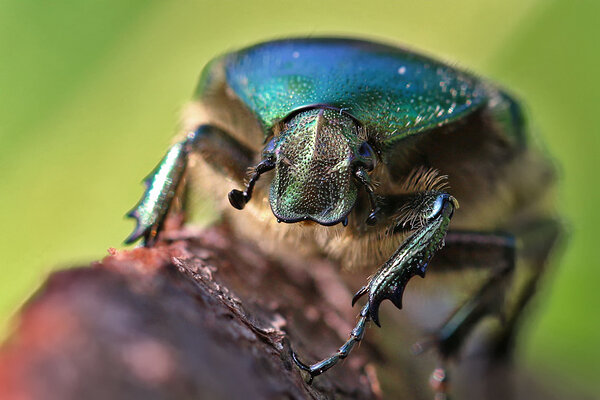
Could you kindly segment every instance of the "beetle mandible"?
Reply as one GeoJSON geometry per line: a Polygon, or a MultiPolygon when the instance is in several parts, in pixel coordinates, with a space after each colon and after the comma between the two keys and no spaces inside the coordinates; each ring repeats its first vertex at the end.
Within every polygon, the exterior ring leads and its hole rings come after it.
{"type": "Polygon", "coordinates": [[[444,246],[458,249],[445,260],[454,271],[469,268],[489,270],[488,278],[444,323],[433,340],[444,359],[452,358],[476,323],[494,310],[517,266],[526,271],[509,305],[503,306],[504,323],[497,343],[510,343],[518,317],[533,292],[560,229],[548,194],[555,178],[550,163],[531,146],[521,108],[511,96],[493,84],[431,58],[398,47],[364,40],[339,38],[279,39],[220,56],[206,65],[184,122],[184,132],[146,181],[146,193],[129,215],[137,220],[137,227],[125,241],[129,244],[141,238],[146,246],[154,245],[170,207],[180,192],[178,187],[187,173],[188,161],[197,155],[201,162],[188,169],[236,181],[244,190],[223,191],[222,185],[209,187],[243,213],[224,207],[238,233],[257,241],[250,224],[263,223],[273,238],[295,241],[300,230],[303,240],[348,267],[380,268],[354,297],[353,304],[364,294],[368,298],[350,338],[334,355],[310,366],[293,354],[295,363],[313,379],[346,357],[363,336],[368,320],[379,325],[379,304],[387,298],[400,309],[405,285],[414,274],[424,277],[430,258],[444,246]],[[303,220],[302,230],[289,227],[303,220]],[[268,202],[250,200],[268,197],[268,202]]]}

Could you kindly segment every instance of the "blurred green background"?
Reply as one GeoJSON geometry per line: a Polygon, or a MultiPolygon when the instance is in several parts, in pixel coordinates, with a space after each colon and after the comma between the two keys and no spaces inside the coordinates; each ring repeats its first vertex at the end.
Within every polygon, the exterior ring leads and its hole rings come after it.
{"type": "Polygon", "coordinates": [[[600,82],[600,1],[503,0],[499,2],[431,0],[399,1],[226,1],[91,0],[79,1],[0,0],[0,255],[0,324],[5,335],[11,316],[51,270],[103,258],[108,247],[118,247],[134,225],[122,218],[143,192],[140,182],[164,153],[175,130],[180,109],[190,97],[202,66],[215,55],[262,40],[292,35],[341,34],[379,38],[417,48],[488,77],[511,89],[524,101],[538,135],[561,168],[560,207],[570,227],[567,247],[546,278],[519,344],[519,357],[531,368],[563,388],[574,386],[593,395],[600,367],[600,275],[595,234],[600,223],[598,178],[600,82]]]}

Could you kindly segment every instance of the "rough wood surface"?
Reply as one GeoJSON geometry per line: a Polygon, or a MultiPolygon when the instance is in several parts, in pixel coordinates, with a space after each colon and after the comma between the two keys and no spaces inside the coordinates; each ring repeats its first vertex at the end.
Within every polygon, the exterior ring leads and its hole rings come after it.
{"type": "MultiPolygon", "coordinates": [[[[4,400],[189,399],[368,399],[375,398],[429,400],[434,397],[427,383],[429,373],[438,361],[434,352],[415,357],[410,351],[410,344],[423,336],[424,329],[416,325],[414,316],[420,302],[431,315],[433,309],[418,295],[424,283],[435,284],[433,276],[412,282],[408,289],[406,307],[400,312],[387,303],[383,305],[384,321],[382,329],[369,329],[366,339],[352,355],[308,386],[290,359],[290,342],[306,361],[316,361],[334,351],[343,343],[354,323],[358,309],[349,307],[353,291],[363,284],[366,273],[341,274],[337,266],[323,259],[297,259],[291,254],[282,262],[273,261],[251,244],[234,238],[225,226],[218,226],[190,236],[187,231],[169,231],[170,240],[159,243],[156,247],[117,251],[90,266],[55,272],[20,312],[14,333],[0,350],[0,398],[4,400]]],[[[454,399],[559,399],[561,394],[542,387],[528,374],[507,365],[491,365],[479,357],[464,357],[452,366],[454,399]]]]}
{"type": "Polygon", "coordinates": [[[305,385],[299,371],[292,365],[288,339],[307,345],[310,340],[331,349],[342,343],[338,333],[322,321],[322,315],[339,320],[344,319],[336,309],[335,302],[324,301],[318,286],[332,286],[327,290],[346,290],[337,280],[334,266],[324,262],[313,266],[309,275],[306,269],[274,265],[252,246],[231,240],[226,228],[212,228],[194,239],[163,243],[152,249],[139,248],[117,252],[90,266],[54,273],[23,310],[17,330],[0,354],[0,386],[3,399],[285,399],[333,398],[364,399],[376,397],[378,386],[360,354],[321,377],[311,386],[305,385]],[[334,280],[323,284],[317,279],[334,280]]]}

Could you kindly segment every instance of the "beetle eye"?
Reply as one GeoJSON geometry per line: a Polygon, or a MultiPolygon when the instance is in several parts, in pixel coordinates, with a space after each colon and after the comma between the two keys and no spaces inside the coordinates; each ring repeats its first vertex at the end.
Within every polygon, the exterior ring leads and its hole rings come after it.
{"type": "Polygon", "coordinates": [[[360,147],[359,150],[359,154],[361,157],[368,158],[373,157],[373,151],[371,147],[367,142],[363,142],[360,147]]]}
{"type": "Polygon", "coordinates": [[[358,150],[358,154],[361,159],[362,164],[363,163],[366,170],[370,171],[374,169],[376,163],[376,159],[375,154],[371,146],[367,142],[363,142],[358,150]]]}

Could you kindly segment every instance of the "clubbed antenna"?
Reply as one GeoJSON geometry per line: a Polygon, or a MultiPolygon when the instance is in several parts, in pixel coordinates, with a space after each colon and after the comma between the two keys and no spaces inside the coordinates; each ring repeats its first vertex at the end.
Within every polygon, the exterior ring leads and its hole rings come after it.
{"type": "Polygon", "coordinates": [[[254,168],[249,180],[244,191],[242,191],[235,189],[229,192],[228,197],[230,203],[233,207],[237,209],[242,210],[245,206],[250,200],[252,196],[253,191],[255,184],[259,179],[261,174],[271,170],[275,167],[275,163],[270,159],[263,160],[254,168]]]}

